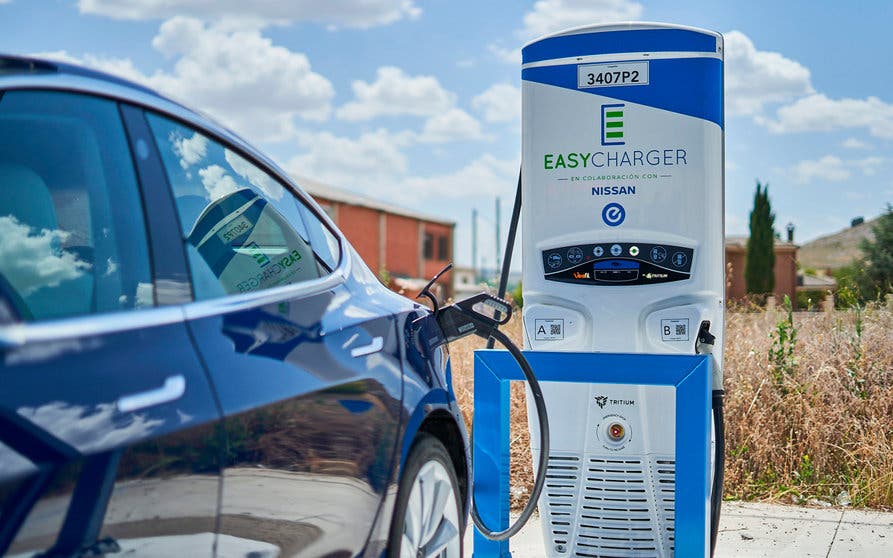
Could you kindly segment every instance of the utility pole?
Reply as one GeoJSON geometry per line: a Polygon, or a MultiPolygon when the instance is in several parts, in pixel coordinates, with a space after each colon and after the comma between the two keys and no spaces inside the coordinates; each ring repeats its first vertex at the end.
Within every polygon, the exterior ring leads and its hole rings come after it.
{"type": "Polygon", "coordinates": [[[478,280],[477,251],[477,220],[478,216],[477,209],[473,207],[472,212],[472,266],[475,284],[478,280]]]}
{"type": "Polygon", "coordinates": [[[495,202],[495,228],[496,250],[496,275],[498,279],[501,268],[502,257],[501,252],[500,225],[501,221],[500,210],[501,208],[500,197],[497,196],[495,202]]]}

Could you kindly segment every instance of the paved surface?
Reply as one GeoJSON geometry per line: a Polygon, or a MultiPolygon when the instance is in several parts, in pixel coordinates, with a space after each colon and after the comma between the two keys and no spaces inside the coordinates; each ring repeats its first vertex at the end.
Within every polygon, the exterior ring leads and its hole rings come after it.
{"type": "MultiPolygon", "coordinates": [[[[893,558],[893,513],[871,512],[837,508],[807,508],[757,503],[724,502],[715,558],[746,558],[781,557],[800,558],[814,557],[825,558],[893,558]]],[[[540,518],[536,516],[512,541],[510,546],[513,558],[544,558],[540,518]]],[[[472,528],[466,532],[465,556],[473,557],[472,528]]]]}

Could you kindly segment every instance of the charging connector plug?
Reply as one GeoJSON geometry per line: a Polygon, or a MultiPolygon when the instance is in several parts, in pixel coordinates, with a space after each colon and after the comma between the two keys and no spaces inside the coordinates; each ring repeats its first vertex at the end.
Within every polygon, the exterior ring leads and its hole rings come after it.
{"type": "Polygon", "coordinates": [[[700,325],[695,344],[695,354],[712,354],[716,338],[710,331],[711,322],[708,320],[703,320],[700,325]]]}

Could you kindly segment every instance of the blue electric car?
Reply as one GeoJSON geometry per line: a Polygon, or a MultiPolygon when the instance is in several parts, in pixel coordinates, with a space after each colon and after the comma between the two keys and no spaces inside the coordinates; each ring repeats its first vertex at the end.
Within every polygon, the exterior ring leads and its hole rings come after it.
{"type": "Polygon", "coordinates": [[[468,504],[469,466],[466,434],[444,367],[441,333],[427,309],[384,288],[314,201],[271,161],[220,125],[144,87],[75,66],[19,57],[0,57],[0,555],[59,557],[113,556],[340,557],[459,557],[468,504]]]}

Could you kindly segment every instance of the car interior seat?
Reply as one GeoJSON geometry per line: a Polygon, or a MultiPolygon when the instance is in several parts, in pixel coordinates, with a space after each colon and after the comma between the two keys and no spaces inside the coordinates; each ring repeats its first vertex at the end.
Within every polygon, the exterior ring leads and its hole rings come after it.
{"type": "Polygon", "coordinates": [[[11,221],[28,227],[27,233],[0,239],[0,273],[26,306],[25,317],[40,319],[71,315],[89,311],[92,305],[92,270],[73,253],[65,253],[61,245],[55,206],[49,189],[43,179],[36,172],[21,164],[0,162],[0,219],[8,220],[4,225],[11,231],[22,231],[11,221]],[[39,240],[44,235],[52,235],[49,243],[39,240]]]}

